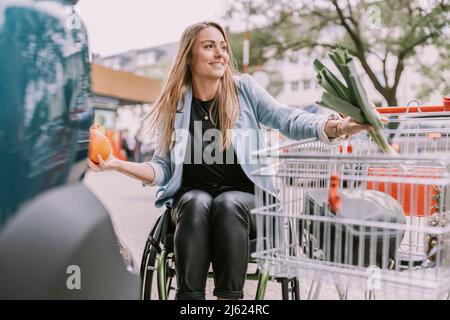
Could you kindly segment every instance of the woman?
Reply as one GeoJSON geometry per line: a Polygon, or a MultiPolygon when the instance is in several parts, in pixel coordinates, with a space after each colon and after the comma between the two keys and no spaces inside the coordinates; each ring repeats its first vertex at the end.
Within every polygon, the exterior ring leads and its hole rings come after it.
{"type": "Polygon", "coordinates": [[[291,139],[318,137],[329,144],[331,138],[351,134],[370,128],[366,125],[361,125],[349,118],[338,120],[283,106],[276,101],[249,76],[238,76],[233,65],[233,59],[226,33],[220,25],[212,22],[206,22],[189,26],[182,35],[176,59],[166,83],[150,115],[153,133],[159,133],[159,144],[157,153],[149,163],[131,163],[111,157],[106,161],[100,160],[99,167],[90,162],[91,169],[98,170],[112,169],[125,173],[152,185],[160,185],[155,206],[165,205],[172,208],[172,220],[175,226],[174,247],[178,284],[177,299],[203,299],[209,266],[212,261],[215,280],[214,295],[221,299],[243,299],[243,289],[249,254],[249,239],[256,233],[249,211],[256,206],[253,191],[255,185],[276,194],[272,181],[253,177],[250,172],[258,167],[258,163],[252,163],[250,153],[263,146],[259,123],[278,130],[291,139]]]}

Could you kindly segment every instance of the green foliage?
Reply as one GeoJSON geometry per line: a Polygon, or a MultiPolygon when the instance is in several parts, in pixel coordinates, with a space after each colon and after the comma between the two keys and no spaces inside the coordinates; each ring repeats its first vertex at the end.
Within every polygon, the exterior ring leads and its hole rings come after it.
{"type": "MultiPolygon", "coordinates": [[[[263,29],[253,29],[250,33],[250,60],[253,66],[259,66],[264,64],[267,60],[267,49],[277,44],[274,38],[269,36],[265,33],[263,29]]],[[[243,66],[243,47],[244,33],[231,33],[230,36],[230,41],[232,49],[238,68],[238,70],[242,72],[243,66]]]]}
{"type": "MultiPolygon", "coordinates": [[[[264,64],[267,60],[268,52],[266,51],[276,45],[276,40],[272,37],[267,36],[263,29],[253,29],[250,33],[250,62],[251,60],[250,72],[254,71],[264,64]]],[[[229,39],[238,70],[241,72],[243,71],[243,47],[244,33],[231,33],[229,39]]],[[[275,70],[264,70],[268,73],[270,82],[267,89],[270,94],[276,96],[282,91],[284,84],[283,78],[279,72],[275,70]]]]}
{"type": "Polygon", "coordinates": [[[410,0],[326,0],[310,1],[306,0],[236,0],[228,3],[227,21],[232,21],[246,19],[255,31],[255,35],[251,31],[251,64],[261,64],[271,58],[280,58],[298,50],[317,51],[334,47],[336,44],[345,49],[358,60],[375,87],[390,105],[397,104],[396,91],[406,64],[416,60],[421,48],[431,45],[442,51],[441,55],[445,58],[435,62],[417,64],[418,69],[429,82],[422,90],[425,94],[428,88],[441,89],[443,94],[448,94],[448,81],[442,81],[442,68],[448,68],[448,60],[449,15],[450,5],[448,0],[430,0],[426,1],[410,0]],[[384,72],[380,80],[376,74],[381,68],[384,72]]]}
{"type": "Polygon", "coordinates": [[[367,123],[371,125],[373,129],[368,132],[372,139],[380,148],[383,152],[394,155],[398,155],[388,143],[381,131],[383,126],[379,116],[374,110],[368,99],[355,67],[353,59],[346,51],[339,48],[335,48],[328,54],[345,80],[345,85],[317,59],[313,63],[318,74],[319,82],[325,90],[322,96],[321,105],[337,112],[351,117],[360,123],[367,123]]]}
{"type": "Polygon", "coordinates": [[[432,92],[436,91],[440,93],[444,96],[450,96],[450,42],[448,42],[441,47],[438,54],[439,56],[438,60],[432,64],[421,64],[417,67],[419,71],[423,76],[424,80],[418,89],[417,99],[422,100],[429,96],[432,92]]]}

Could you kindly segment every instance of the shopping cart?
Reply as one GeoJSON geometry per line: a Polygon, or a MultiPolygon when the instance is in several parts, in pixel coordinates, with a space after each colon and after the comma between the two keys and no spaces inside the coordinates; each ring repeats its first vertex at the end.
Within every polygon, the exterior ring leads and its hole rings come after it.
{"type": "Polygon", "coordinates": [[[379,154],[366,134],[361,134],[340,145],[326,145],[314,139],[291,143],[278,147],[259,151],[254,155],[267,164],[253,174],[273,180],[279,192],[275,195],[261,189],[256,188],[257,206],[251,213],[255,213],[258,243],[253,257],[260,259],[260,266],[272,276],[298,277],[300,281],[312,281],[307,298],[318,298],[322,283],[333,282],[340,297],[346,298],[348,291],[354,289],[365,292],[367,298],[402,299],[439,299],[447,296],[450,289],[450,226],[447,222],[450,217],[450,154],[449,133],[450,123],[445,127],[425,128],[414,124],[437,121],[444,114],[433,111],[427,118],[418,120],[413,117],[397,117],[398,121],[408,125],[384,131],[387,137],[401,131],[406,145],[413,146],[421,134],[434,133],[430,139],[441,139],[447,148],[436,148],[436,143],[426,143],[420,148],[404,148],[399,158],[379,154]]]}

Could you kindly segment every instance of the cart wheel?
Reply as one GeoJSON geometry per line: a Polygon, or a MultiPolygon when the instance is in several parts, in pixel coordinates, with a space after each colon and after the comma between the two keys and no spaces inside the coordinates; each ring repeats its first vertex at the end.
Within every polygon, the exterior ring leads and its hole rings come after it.
{"type": "Polygon", "coordinates": [[[300,300],[300,289],[299,282],[297,278],[278,278],[277,280],[280,284],[281,282],[282,290],[282,299],[285,300],[300,300]]]}

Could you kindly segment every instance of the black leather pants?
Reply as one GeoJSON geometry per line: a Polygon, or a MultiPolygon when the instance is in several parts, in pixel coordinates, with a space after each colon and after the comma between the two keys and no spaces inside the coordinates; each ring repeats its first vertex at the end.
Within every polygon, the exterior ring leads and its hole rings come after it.
{"type": "Polygon", "coordinates": [[[175,225],[174,244],[174,249],[178,286],[177,299],[205,299],[205,288],[210,262],[212,262],[215,281],[214,295],[221,298],[230,299],[243,299],[243,289],[248,263],[249,253],[249,239],[255,237],[254,222],[250,215],[250,211],[255,205],[255,198],[253,194],[239,191],[230,191],[224,192],[213,198],[208,192],[197,190],[192,190],[175,197],[172,212],[172,221],[175,225]]]}

